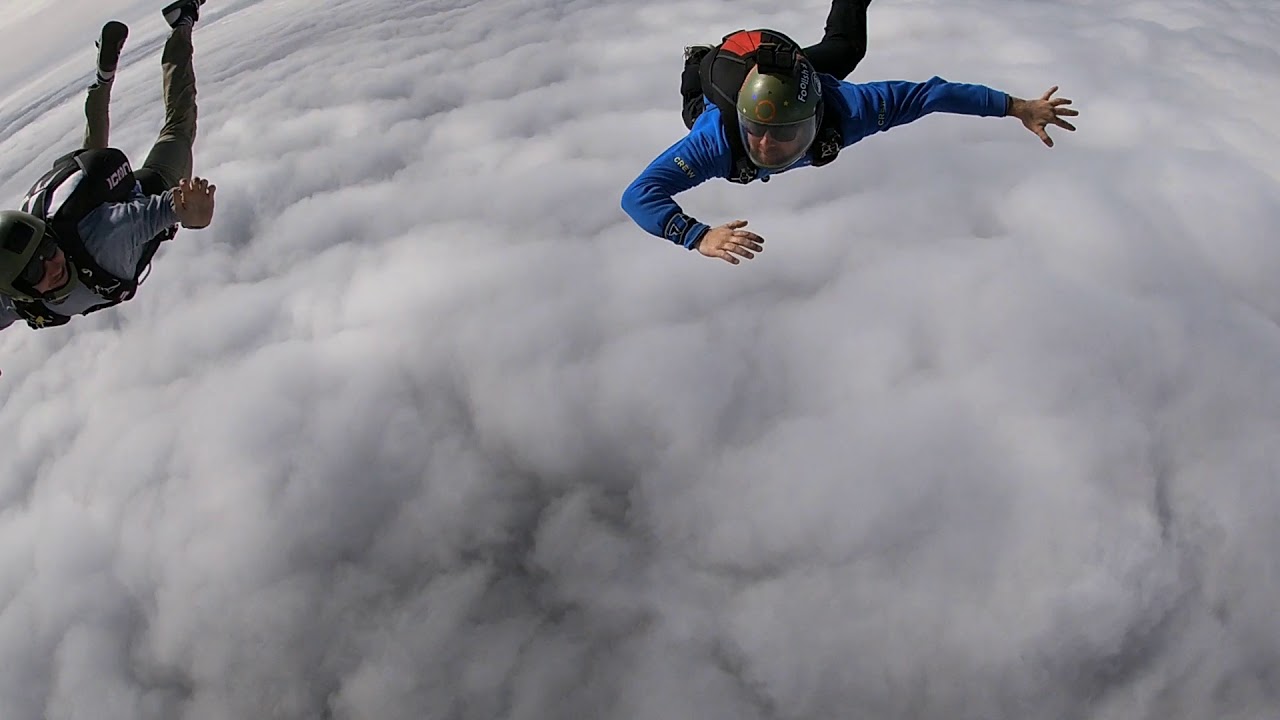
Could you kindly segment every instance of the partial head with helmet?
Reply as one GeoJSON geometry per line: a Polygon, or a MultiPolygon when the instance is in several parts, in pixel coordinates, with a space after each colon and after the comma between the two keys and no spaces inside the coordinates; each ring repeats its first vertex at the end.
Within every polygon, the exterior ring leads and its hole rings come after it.
{"type": "Polygon", "coordinates": [[[788,167],[803,157],[815,139],[821,119],[822,97],[821,83],[810,61],[797,51],[775,52],[763,45],[757,55],[757,63],[748,73],[738,94],[737,111],[739,130],[742,142],[751,161],[758,167],[774,170],[788,167]]]}
{"type": "Polygon", "coordinates": [[[73,289],[76,279],[75,269],[60,247],[44,221],[29,213],[4,209],[0,214],[0,293],[22,301],[41,299],[57,301],[65,298],[73,289]]]}

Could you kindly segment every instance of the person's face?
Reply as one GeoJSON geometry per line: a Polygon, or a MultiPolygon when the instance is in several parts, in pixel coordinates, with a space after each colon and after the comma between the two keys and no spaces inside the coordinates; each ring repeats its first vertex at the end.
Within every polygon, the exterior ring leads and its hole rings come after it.
{"type": "Polygon", "coordinates": [[[44,294],[62,287],[69,281],[65,253],[46,236],[37,252],[31,259],[23,272],[23,278],[38,292],[44,294]]]}
{"type": "Polygon", "coordinates": [[[761,124],[741,119],[745,146],[750,158],[759,168],[778,169],[787,167],[799,160],[805,153],[816,135],[816,123],[814,119],[801,123],[778,126],[761,124]]]}

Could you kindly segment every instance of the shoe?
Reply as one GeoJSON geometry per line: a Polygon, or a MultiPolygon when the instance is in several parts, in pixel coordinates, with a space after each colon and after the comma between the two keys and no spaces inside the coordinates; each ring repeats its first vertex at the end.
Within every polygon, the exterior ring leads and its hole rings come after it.
{"type": "Polygon", "coordinates": [[[713,49],[713,45],[693,45],[684,47],[684,65],[686,66],[699,64],[705,55],[713,49]]]}
{"type": "Polygon", "coordinates": [[[193,26],[199,19],[199,7],[204,4],[205,0],[177,0],[163,9],[162,13],[165,20],[173,29],[184,23],[189,23],[193,26]]]}
{"type": "Polygon", "coordinates": [[[99,81],[106,82],[111,81],[117,68],[121,52],[128,35],[128,29],[126,25],[117,21],[108,21],[102,28],[100,37],[94,44],[98,48],[97,71],[99,81]]]}

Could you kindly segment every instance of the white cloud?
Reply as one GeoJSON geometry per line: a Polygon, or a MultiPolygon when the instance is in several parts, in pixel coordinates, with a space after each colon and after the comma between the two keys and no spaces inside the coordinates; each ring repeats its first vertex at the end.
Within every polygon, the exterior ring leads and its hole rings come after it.
{"type": "MultiPolygon", "coordinates": [[[[0,667],[0,712],[5,718],[442,717],[696,717],[1147,718],[1256,717],[1280,710],[1277,542],[1280,321],[1280,142],[1266,119],[1276,114],[1275,12],[1255,3],[873,3],[870,53],[853,80],[949,78],[1034,95],[1057,83],[1085,114],[1051,152],[1013,121],[933,116],[849,148],[836,164],[745,188],[709,182],[679,200],[710,223],[744,216],[769,242],[760,258],[735,269],[643,234],[617,208],[623,187],[679,134],[679,49],[745,26],[776,25],[810,42],[819,36],[827,3],[396,2],[213,1],[195,38],[201,119],[196,168],[219,184],[219,214],[209,231],[180,233],[130,304],[40,334],[15,326],[0,335],[0,667]]],[[[140,161],[159,127],[159,13],[141,2],[76,0],[57,4],[0,3],[23,43],[0,49],[0,194],[16,200],[47,163],[76,141],[96,26],[116,16],[132,25],[113,104],[114,142],[140,161]]]]}

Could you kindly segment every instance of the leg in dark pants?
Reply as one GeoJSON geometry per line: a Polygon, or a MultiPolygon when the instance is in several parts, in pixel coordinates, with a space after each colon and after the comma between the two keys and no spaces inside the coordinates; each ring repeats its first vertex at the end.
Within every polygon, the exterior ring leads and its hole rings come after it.
{"type": "Polygon", "coordinates": [[[822,41],[815,45],[805,48],[804,52],[818,72],[832,75],[840,79],[846,78],[863,59],[867,48],[867,10],[870,0],[834,0],[828,16],[822,41]]]}
{"type": "Polygon", "coordinates": [[[165,123],[157,140],[142,166],[135,174],[146,194],[157,194],[178,185],[179,180],[191,177],[193,166],[193,151],[197,122],[196,89],[192,58],[191,24],[183,24],[173,30],[164,48],[161,59],[163,74],[163,94],[165,109],[165,123]]]}
{"type": "Polygon", "coordinates": [[[83,147],[90,150],[107,148],[109,141],[109,109],[112,83],[95,82],[88,88],[85,105],[86,124],[83,141],[83,147]]]}
{"type": "Polygon", "coordinates": [[[699,68],[701,59],[705,56],[706,52],[697,52],[691,58],[687,56],[681,79],[682,115],[686,128],[691,130],[694,123],[703,110],[705,102],[699,68]]]}
{"type": "Polygon", "coordinates": [[[128,35],[128,27],[122,23],[113,20],[104,24],[99,39],[95,44],[98,49],[98,54],[95,81],[88,89],[85,105],[86,125],[83,142],[84,149],[91,150],[106,149],[109,144],[109,132],[110,128],[109,109],[112,85],[123,47],[128,35]]]}

